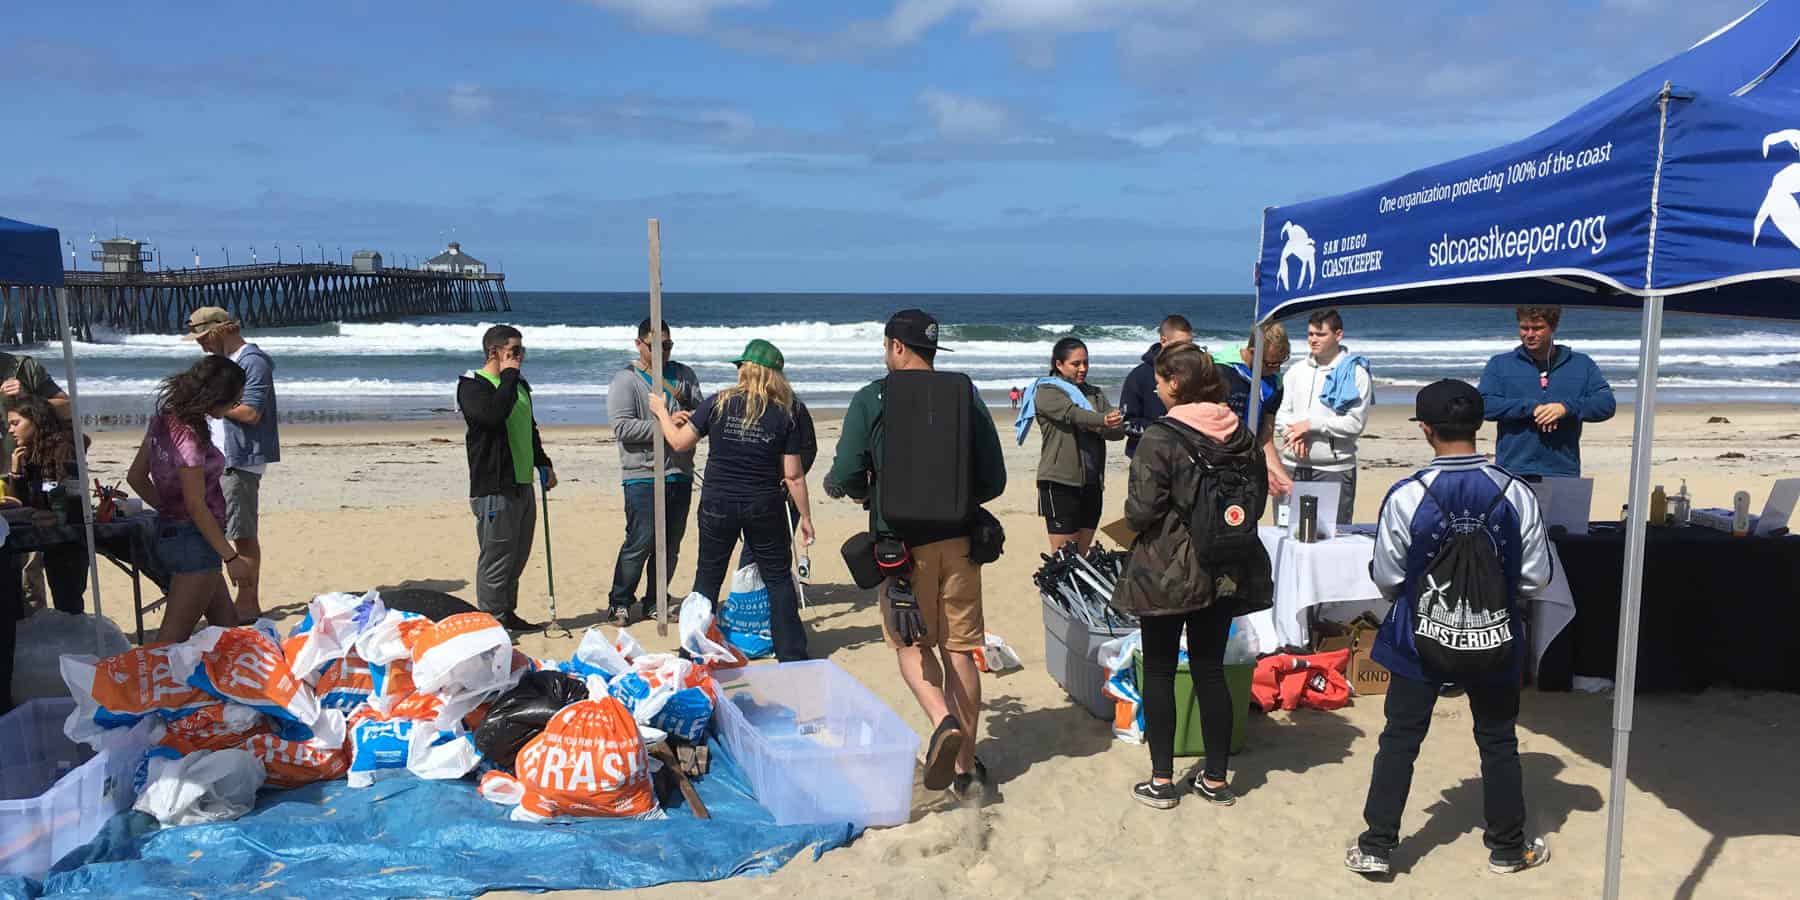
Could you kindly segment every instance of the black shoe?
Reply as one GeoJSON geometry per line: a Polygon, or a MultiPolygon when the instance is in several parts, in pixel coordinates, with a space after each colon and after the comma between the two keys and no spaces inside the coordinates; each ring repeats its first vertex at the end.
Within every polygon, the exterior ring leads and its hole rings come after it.
{"type": "Polygon", "coordinates": [[[1215,788],[1211,787],[1206,784],[1204,773],[1198,773],[1192,780],[1192,786],[1194,791],[1212,804],[1223,806],[1230,806],[1235,804],[1237,797],[1228,784],[1215,788]]]}
{"type": "Polygon", "coordinates": [[[515,634],[534,633],[543,631],[546,626],[541,623],[530,622],[509,611],[498,617],[498,621],[507,631],[515,634]]]}
{"type": "Polygon", "coordinates": [[[953,797],[960,802],[978,807],[984,806],[992,799],[993,785],[985,765],[977,758],[974,763],[974,768],[972,772],[956,774],[949,790],[953,797]]]}
{"type": "Polygon", "coordinates": [[[1158,784],[1152,780],[1135,785],[1132,792],[1134,797],[1138,802],[1156,809],[1171,809],[1178,805],[1180,800],[1180,791],[1174,782],[1158,784]]]}
{"type": "Polygon", "coordinates": [[[623,628],[633,623],[634,619],[630,605],[610,607],[607,616],[607,620],[616,627],[623,628]]]}

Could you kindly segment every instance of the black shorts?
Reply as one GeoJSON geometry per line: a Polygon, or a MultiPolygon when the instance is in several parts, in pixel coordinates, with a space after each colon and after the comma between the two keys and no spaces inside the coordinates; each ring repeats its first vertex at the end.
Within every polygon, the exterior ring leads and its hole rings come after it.
{"type": "Polygon", "coordinates": [[[1102,515],[1103,499],[1103,485],[1095,484],[1077,488],[1057,483],[1039,481],[1039,514],[1046,520],[1048,531],[1053,534],[1071,535],[1080,531],[1097,529],[1102,515]]]}

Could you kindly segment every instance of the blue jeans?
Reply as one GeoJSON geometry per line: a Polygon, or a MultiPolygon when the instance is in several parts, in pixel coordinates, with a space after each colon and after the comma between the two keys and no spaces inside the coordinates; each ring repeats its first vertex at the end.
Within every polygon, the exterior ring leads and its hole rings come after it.
{"type": "Polygon", "coordinates": [[[808,659],[805,630],[798,611],[798,598],[791,571],[791,535],[785,499],[778,490],[756,501],[702,500],[698,514],[698,554],[694,591],[707,597],[717,609],[734,548],[741,534],[755,560],[769,593],[771,629],[777,659],[782,662],[808,659]]]}
{"type": "MultiPolygon", "coordinates": [[[[626,535],[618,555],[609,596],[609,607],[614,610],[629,607],[634,601],[638,585],[648,569],[649,580],[645,584],[646,597],[654,591],[655,578],[654,485],[649,482],[623,485],[626,520],[626,535]]],[[[686,531],[691,499],[692,484],[686,481],[665,481],[667,516],[665,531],[668,556],[667,569],[672,573],[678,560],[680,545],[686,531]]]]}
{"type": "Polygon", "coordinates": [[[184,575],[218,572],[223,563],[222,558],[210,545],[192,521],[159,520],[157,524],[157,537],[156,552],[163,564],[173,575],[184,575]]]}

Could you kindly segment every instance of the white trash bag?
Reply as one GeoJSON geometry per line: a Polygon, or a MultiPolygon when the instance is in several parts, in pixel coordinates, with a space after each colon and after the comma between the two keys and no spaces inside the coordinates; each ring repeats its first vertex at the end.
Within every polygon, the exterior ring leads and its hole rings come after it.
{"type": "Polygon", "coordinates": [[[174,760],[155,754],[146,760],[147,777],[133,808],[153,816],[164,826],[188,825],[236,819],[254,808],[256,794],[266,781],[266,768],[256,756],[240,748],[217,751],[198,751],[174,760]]]}

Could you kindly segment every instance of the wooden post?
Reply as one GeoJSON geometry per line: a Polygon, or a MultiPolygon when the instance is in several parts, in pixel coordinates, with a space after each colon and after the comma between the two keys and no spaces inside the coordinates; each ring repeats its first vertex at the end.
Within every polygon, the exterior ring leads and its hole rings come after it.
{"type": "MultiPolygon", "coordinates": [[[[658,617],[657,629],[659,636],[667,634],[669,621],[668,582],[669,578],[667,536],[664,524],[667,513],[665,476],[665,438],[660,426],[653,429],[653,517],[655,577],[658,617]]],[[[651,389],[653,393],[660,393],[664,364],[661,336],[662,332],[662,297],[660,263],[660,234],[659,219],[648,219],[650,331],[651,366],[651,389]]]]}

